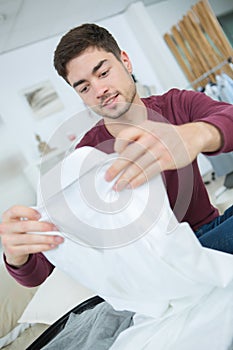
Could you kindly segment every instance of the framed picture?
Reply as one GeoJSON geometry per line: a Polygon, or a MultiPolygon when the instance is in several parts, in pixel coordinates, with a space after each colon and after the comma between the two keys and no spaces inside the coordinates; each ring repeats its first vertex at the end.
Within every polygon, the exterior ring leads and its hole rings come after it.
{"type": "Polygon", "coordinates": [[[33,114],[36,119],[40,119],[54,114],[62,110],[64,106],[55,89],[49,80],[37,84],[24,90],[23,94],[33,114]]]}

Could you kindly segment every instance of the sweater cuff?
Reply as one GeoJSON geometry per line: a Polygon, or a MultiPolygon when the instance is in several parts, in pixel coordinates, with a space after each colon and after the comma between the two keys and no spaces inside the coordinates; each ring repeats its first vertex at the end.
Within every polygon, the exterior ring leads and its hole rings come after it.
{"type": "Polygon", "coordinates": [[[11,265],[6,261],[6,257],[4,253],[3,256],[3,258],[7,269],[10,274],[16,276],[28,275],[28,273],[34,269],[36,265],[36,258],[35,254],[30,254],[28,259],[26,263],[25,263],[19,267],[16,267],[11,265]]]}

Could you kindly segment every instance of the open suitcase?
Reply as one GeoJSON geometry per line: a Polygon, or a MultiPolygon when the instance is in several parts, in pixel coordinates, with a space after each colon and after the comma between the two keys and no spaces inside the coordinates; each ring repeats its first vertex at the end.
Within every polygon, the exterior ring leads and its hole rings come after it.
{"type": "Polygon", "coordinates": [[[34,341],[26,350],[38,350],[45,346],[46,345],[64,328],[69,317],[71,313],[80,314],[85,311],[93,308],[98,304],[104,301],[103,299],[98,296],[95,296],[89,299],[76,306],[64,315],[53,324],[34,341]]]}

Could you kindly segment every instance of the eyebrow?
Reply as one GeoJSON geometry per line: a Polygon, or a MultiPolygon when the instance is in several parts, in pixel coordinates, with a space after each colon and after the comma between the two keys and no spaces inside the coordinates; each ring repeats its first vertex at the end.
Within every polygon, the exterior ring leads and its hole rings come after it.
{"type": "MultiPolygon", "coordinates": [[[[104,59],[100,61],[92,70],[92,74],[95,74],[102,66],[106,61],[107,63],[107,59],[104,59]]],[[[81,80],[74,82],[72,86],[74,87],[72,88],[76,88],[79,85],[87,81],[85,79],[81,79],[81,80]]]]}

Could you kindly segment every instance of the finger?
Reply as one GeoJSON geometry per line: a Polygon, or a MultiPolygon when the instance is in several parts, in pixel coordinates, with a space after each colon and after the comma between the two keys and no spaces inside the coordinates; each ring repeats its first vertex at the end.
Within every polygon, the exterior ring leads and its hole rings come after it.
{"type": "Polygon", "coordinates": [[[133,141],[136,141],[139,137],[141,130],[141,128],[137,127],[128,127],[128,128],[123,130],[118,134],[114,144],[114,150],[119,154],[124,151],[124,150],[127,146],[127,145],[133,141]]]}
{"type": "Polygon", "coordinates": [[[138,143],[145,147],[146,148],[150,145],[154,143],[156,140],[155,136],[152,133],[145,129],[140,126],[136,126],[138,127],[131,127],[124,130],[119,133],[114,144],[114,149],[117,153],[121,154],[126,148],[129,144],[134,143],[138,143]]]}
{"type": "Polygon", "coordinates": [[[128,186],[129,186],[132,188],[136,188],[145,183],[155,176],[156,175],[162,172],[160,161],[158,159],[158,161],[152,164],[142,172],[140,173],[134,178],[132,180],[129,184],[128,186]]]}
{"type": "Polygon", "coordinates": [[[3,222],[0,226],[0,235],[3,234],[17,233],[34,232],[32,231],[38,232],[57,231],[57,228],[53,224],[48,222],[23,220],[24,221],[19,221],[3,222]]]}
{"type": "Polygon", "coordinates": [[[122,152],[122,153],[113,163],[107,170],[105,174],[105,180],[107,181],[111,181],[124,169],[135,160],[136,152],[133,152],[132,149],[132,144],[128,146],[126,150],[122,152]]]}
{"type": "Polygon", "coordinates": [[[52,235],[32,234],[28,234],[24,233],[24,234],[17,235],[19,234],[6,235],[4,238],[4,244],[11,247],[15,246],[26,245],[45,244],[49,245],[50,244],[54,244],[54,245],[62,243],[64,240],[64,238],[60,236],[56,235],[52,235]]]}
{"type": "Polygon", "coordinates": [[[14,206],[10,208],[5,212],[4,212],[2,216],[2,220],[3,222],[22,218],[27,218],[33,220],[37,220],[41,217],[39,212],[32,208],[31,208],[24,206],[14,206]]]}
{"type": "Polygon", "coordinates": [[[50,250],[55,248],[58,247],[58,244],[53,244],[53,243],[51,244],[43,244],[27,245],[23,245],[15,246],[14,249],[14,254],[15,256],[26,255],[37,253],[50,250]]]}
{"type": "Polygon", "coordinates": [[[151,144],[151,139],[145,135],[144,135],[136,142],[132,142],[129,144],[127,146],[120,154],[116,161],[107,169],[105,176],[106,181],[112,181],[122,170],[126,169],[129,165],[147,152],[151,144]]]}
{"type": "Polygon", "coordinates": [[[138,176],[139,174],[144,172],[150,165],[158,160],[158,158],[154,156],[155,155],[151,152],[149,151],[145,153],[133,163],[129,165],[123,173],[119,178],[114,185],[113,189],[117,191],[120,191],[128,185],[126,184],[130,184],[134,178],[138,176]]]}

